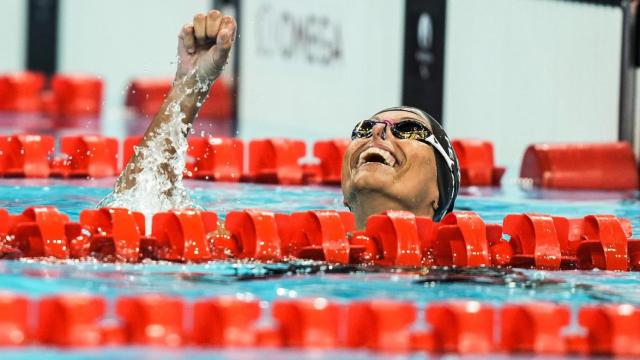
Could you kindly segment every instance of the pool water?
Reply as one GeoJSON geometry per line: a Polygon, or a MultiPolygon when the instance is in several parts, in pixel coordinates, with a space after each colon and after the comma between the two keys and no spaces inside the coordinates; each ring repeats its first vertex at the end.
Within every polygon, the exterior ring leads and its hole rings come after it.
{"type": "MultiPolygon", "coordinates": [[[[308,261],[280,264],[264,264],[235,261],[217,261],[204,264],[179,264],[163,262],[147,262],[140,264],[112,264],[84,261],[45,262],[29,260],[0,261],[0,290],[9,290],[37,298],[44,295],[65,292],[90,293],[112,299],[119,296],[152,292],[176,295],[191,299],[208,296],[247,294],[268,301],[280,298],[326,297],[339,302],[348,302],[356,299],[379,298],[411,300],[421,307],[430,302],[455,299],[472,299],[496,305],[508,302],[531,300],[551,301],[566,304],[575,309],[584,304],[607,302],[640,304],[640,276],[635,272],[619,273],[600,271],[564,271],[560,272],[514,269],[424,269],[416,270],[386,269],[351,266],[334,266],[308,261]]],[[[500,223],[505,214],[531,212],[576,217],[592,214],[610,214],[631,219],[635,233],[640,234],[640,203],[635,192],[565,192],[520,189],[513,180],[507,180],[502,188],[463,188],[456,204],[457,209],[475,211],[488,223],[500,223]]],[[[340,188],[315,186],[308,187],[218,183],[194,181],[187,183],[196,202],[205,208],[223,214],[232,210],[256,208],[287,212],[315,209],[344,209],[340,188]]],[[[67,181],[49,179],[45,180],[0,180],[0,206],[15,214],[32,205],[53,205],[76,220],[81,209],[92,208],[109,192],[114,179],[67,181]]],[[[253,358],[255,350],[214,352],[173,350],[157,352],[131,348],[75,352],[57,351],[49,354],[55,359],[94,356],[106,358],[122,357],[217,358],[253,358]]],[[[295,358],[314,357],[313,353],[259,351],[260,358],[295,358]]],[[[336,351],[322,355],[334,358],[377,358],[376,353],[336,351]]],[[[25,352],[11,350],[5,356],[27,358],[48,354],[44,348],[30,348],[25,352]]]]}

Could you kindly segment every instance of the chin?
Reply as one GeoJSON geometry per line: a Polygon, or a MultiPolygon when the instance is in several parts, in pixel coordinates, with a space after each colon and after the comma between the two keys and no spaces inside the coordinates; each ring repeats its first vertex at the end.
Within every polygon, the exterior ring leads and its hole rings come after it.
{"type": "Polygon", "coordinates": [[[354,190],[358,191],[367,190],[387,190],[394,184],[393,175],[389,174],[371,171],[366,171],[360,170],[353,174],[351,183],[354,190]]]}

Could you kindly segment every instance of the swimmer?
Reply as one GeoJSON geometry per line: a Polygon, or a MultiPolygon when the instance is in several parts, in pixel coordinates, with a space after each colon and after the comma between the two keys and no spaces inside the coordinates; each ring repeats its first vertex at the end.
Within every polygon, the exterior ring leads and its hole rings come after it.
{"type": "MultiPolygon", "coordinates": [[[[371,118],[356,123],[343,159],[341,182],[345,205],[354,213],[357,227],[362,229],[370,215],[389,210],[404,210],[439,221],[447,213],[452,211],[459,186],[458,162],[448,137],[440,125],[430,116],[421,110],[410,107],[392,107],[375,113],[371,118]]],[[[116,182],[113,195],[117,197],[135,187],[138,175],[150,166],[145,156],[149,157],[150,148],[157,151],[153,144],[160,144],[165,157],[171,157],[181,150],[175,147],[176,140],[186,141],[187,131],[194,119],[212,84],[221,74],[235,40],[236,22],[232,17],[222,15],[219,11],[213,10],[206,14],[197,14],[190,23],[183,27],[178,37],[178,67],[174,84],[161,109],[149,127],[131,160],[116,182]],[[181,115],[178,120],[187,126],[175,136],[181,139],[170,139],[161,129],[176,119],[170,110],[174,106],[181,115]]],[[[165,178],[170,185],[151,197],[174,197],[183,168],[169,165],[166,160],[153,169],[155,176],[165,178]]],[[[103,205],[114,204],[103,201],[103,205]]]]}

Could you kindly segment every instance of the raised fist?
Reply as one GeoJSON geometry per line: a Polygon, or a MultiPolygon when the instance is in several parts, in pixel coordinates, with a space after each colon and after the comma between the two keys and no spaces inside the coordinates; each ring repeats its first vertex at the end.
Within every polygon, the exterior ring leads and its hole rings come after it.
{"type": "Polygon", "coordinates": [[[205,14],[199,13],[194,16],[193,22],[185,25],[179,34],[178,51],[178,66],[176,76],[176,80],[182,79],[193,72],[201,80],[213,81],[219,76],[227,62],[231,48],[235,40],[236,30],[236,21],[231,17],[222,15],[220,11],[213,10],[205,14]]]}

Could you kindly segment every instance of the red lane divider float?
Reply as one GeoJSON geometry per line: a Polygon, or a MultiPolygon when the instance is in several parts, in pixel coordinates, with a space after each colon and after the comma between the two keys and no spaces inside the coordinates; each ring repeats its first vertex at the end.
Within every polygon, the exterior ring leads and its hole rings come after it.
{"type": "Polygon", "coordinates": [[[0,111],[36,113],[42,110],[42,104],[41,93],[44,88],[46,80],[44,74],[33,72],[16,72],[18,73],[4,74],[0,75],[0,111]]]}
{"type": "Polygon", "coordinates": [[[156,346],[177,347],[194,345],[205,348],[243,347],[248,348],[262,347],[304,349],[366,349],[387,354],[416,352],[466,354],[506,353],[511,354],[640,356],[640,308],[627,304],[586,305],[577,310],[577,316],[572,318],[569,306],[551,303],[535,302],[508,304],[497,307],[479,302],[456,300],[448,302],[428,303],[424,311],[411,302],[386,299],[372,299],[343,303],[324,298],[278,299],[269,304],[250,297],[223,297],[198,299],[192,304],[179,297],[153,294],[122,297],[115,299],[115,315],[108,311],[109,303],[102,297],[83,294],[64,294],[47,296],[31,304],[30,298],[8,292],[0,292],[0,347],[40,345],[67,348],[111,346],[156,346]],[[424,320],[418,316],[420,310],[425,312],[424,320]]]}
{"type": "Polygon", "coordinates": [[[474,301],[457,302],[434,304],[427,307],[426,317],[428,322],[433,327],[433,351],[445,353],[451,352],[456,353],[488,353],[494,351],[493,337],[494,339],[494,311],[493,307],[474,301]]]}
{"type": "Polygon", "coordinates": [[[105,313],[106,301],[102,298],[96,296],[76,294],[72,295],[61,295],[44,298],[39,301],[37,339],[43,344],[52,346],[73,347],[98,346],[102,344],[102,330],[99,323],[105,313]]]}
{"type": "Polygon", "coordinates": [[[277,327],[281,340],[282,346],[297,348],[314,348],[329,349],[341,347],[340,329],[339,326],[341,320],[341,309],[339,305],[323,298],[317,298],[315,299],[285,300],[279,300],[273,303],[272,310],[272,314],[277,323],[277,327]]]}
{"type": "Polygon", "coordinates": [[[506,305],[501,309],[501,346],[504,351],[517,353],[562,354],[568,351],[567,343],[562,336],[562,330],[570,323],[570,312],[568,307],[551,303],[541,303],[530,303],[506,305]]]}
{"type": "Polygon", "coordinates": [[[622,190],[638,190],[638,174],[635,156],[631,147],[628,143],[621,142],[617,143],[591,144],[540,144],[528,146],[523,158],[519,177],[531,180],[534,185],[546,188],[573,189],[622,190]]]}
{"type": "Polygon", "coordinates": [[[437,223],[428,218],[401,211],[390,211],[369,217],[364,230],[356,230],[354,217],[351,213],[332,210],[321,210],[282,214],[253,209],[229,212],[222,227],[215,212],[188,209],[163,212],[154,215],[150,234],[146,233],[144,216],[140,213],[114,208],[93,209],[81,211],[79,223],[71,222],[67,216],[50,205],[27,208],[22,214],[12,215],[0,208],[0,258],[49,257],[61,259],[90,257],[104,261],[138,262],[144,259],[190,262],[232,259],[250,259],[269,262],[285,261],[292,258],[307,259],[339,264],[370,264],[406,267],[439,266],[474,267],[505,266],[554,270],[570,269],[623,271],[640,270],[640,240],[628,239],[632,235],[629,221],[610,215],[591,215],[575,219],[539,214],[511,214],[506,216],[502,224],[487,224],[474,212],[453,212],[437,223]]]}
{"type": "Polygon", "coordinates": [[[350,348],[365,348],[383,351],[397,351],[404,352],[412,350],[412,341],[410,328],[417,318],[416,309],[412,303],[387,300],[369,300],[350,304],[347,309],[347,336],[345,345],[350,348]]]}
{"type": "Polygon", "coordinates": [[[60,149],[65,157],[54,159],[51,165],[53,175],[64,177],[89,177],[98,178],[115,176],[119,174],[118,157],[118,143],[117,139],[96,135],[85,135],[83,136],[69,136],[61,138],[61,142],[60,149]]]}
{"type": "Polygon", "coordinates": [[[130,262],[138,262],[143,258],[156,257],[149,248],[154,246],[145,235],[145,223],[144,214],[137,212],[132,212],[126,209],[110,208],[104,208],[102,209],[93,209],[83,210],[80,214],[80,223],[84,225],[90,232],[92,237],[90,249],[91,254],[100,259],[112,259],[117,261],[130,262]]]}
{"type": "Polygon", "coordinates": [[[20,254],[25,257],[51,257],[60,259],[75,258],[80,258],[88,256],[90,241],[90,237],[82,231],[83,227],[79,224],[70,222],[68,216],[57,211],[54,207],[46,206],[29,207],[21,215],[9,215],[7,219],[6,232],[4,238],[4,246],[11,252],[20,254]]]}
{"type": "Polygon", "coordinates": [[[340,212],[327,210],[292,213],[290,216],[281,214],[275,215],[283,245],[283,252],[288,256],[311,259],[336,263],[349,264],[351,255],[351,245],[347,238],[347,233],[355,230],[355,220],[352,213],[346,212],[340,212]]]}
{"type": "MultiPolygon", "coordinates": [[[[164,102],[172,86],[173,78],[135,78],[129,85],[125,105],[134,110],[137,114],[148,118],[156,115],[164,102]]],[[[199,112],[199,116],[210,119],[229,119],[232,114],[232,108],[233,104],[232,95],[232,90],[229,85],[223,80],[218,80],[213,85],[199,112]]],[[[147,124],[144,125],[141,130],[145,129],[147,124]]]]}
{"type": "Polygon", "coordinates": [[[11,177],[44,178],[49,177],[51,173],[49,162],[49,158],[54,152],[54,139],[52,136],[40,135],[13,135],[11,136],[0,136],[0,176],[11,177]]]}
{"type": "Polygon", "coordinates": [[[188,261],[195,262],[212,260],[212,255],[209,243],[206,235],[217,230],[217,216],[214,212],[191,210],[173,210],[173,211],[155,214],[153,218],[152,233],[156,240],[156,245],[159,259],[174,261],[188,261]]]}
{"type": "MultiPolygon", "coordinates": [[[[268,138],[250,141],[248,145],[248,169],[245,169],[243,140],[233,138],[193,137],[189,139],[187,168],[185,173],[188,177],[218,181],[249,181],[265,183],[292,184],[340,184],[342,159],[350,141],[341,139],[319,141],[314,144],[313,153],[317,162],[305,163],[306,145],[302,140],[268,138]]],[[[0,176],[46,177],[51,176],[76,177],[103,177],[116,176],[134,153],[134,148],[141,140],[140,136],[126,138],[123,142],[122,161],[118,157],[118,139],[95,135],[62,136],[60,143],[62,156],[46,163],[54,151],[51,137],[29,134],[18,134],[0,137],[0,176]]],[[[624,143],[593,145],[533,145],[526,152],[521,171],[521,177],[531,179],[534,184],[542,187],[623,190],[638,189],[638,178],[635,168],[635,158],[628,144],[624,143]]],[[[493,151],[491,143],[482,141],[455,140],[454,145],[459,153],[461,167],[462,185],[498,185],[504,169],[493,165],[493,151]]]]}
{"type": "Polygon", "coordinates": [[[212,179],[218,181],[236,182],[240,181],[243,173],[244,163],[244,156],[243,143],[241,140],[232,138],[219,138],[191,137],[188,141],[189,144],[188,155],[195,160],[187,163],[187,172],[194,178],[212,179]]]}
{"type": "Polygon", "coordinates": [[[103,81],[98,77],[88,75],[70,74],[56,74],[51,81],[51,91],[43,95],[43,100],[46,111],[53,116],[68,120],[73,118],[84,117],[99,117],[102,109],[103,89],[103,81]]]}
{"type": "Polygon", "coordinates": [[[142,295],[144,296],[126,297],[118,299],[116,306],[118,314],[122,320],[124,336],[126,343],[143,345],[162,346],[180,346],[187,342],[184,327],[184,301],[179,298],[162,295],[142,295]]]}
{"type": "Polygon", "coordinates": [[[447,214],[440,223],[437,228],[437,234],[433,248],[434,257],[437,265],[470,267],[487,266],[491,265],[490,260],[489,245],[487,229],[486,225],[478,215],[472,212],[458,212],[447,214]]]}
{"type": "Polygon", "coordinates": [[[29,342],[30,333],[28,317],[28,308],[29,300],[27,297],[7,292],[0,292],[0,346],[17,346],[24,345],[29,342]]]}
{"type": "Polygon", "coordinates": [[[491,186],[500,185],[501,179],[505,172],[505,168],[496,166],[494,162],[494,154],[493,145],[490,141],[474,140],[469,140],[453,139],[452,145],[458,158],[460,168],[461,186],[491,186]]]}
{"type": "Polygon", "coordinates": [[[303,184],[304,174],[300,161],[306,152],[306,145],[302,140],[284,139],[263,139],[261,140],[252,140],[249,144],[249,171],[248,176],[252,181],[261,182],[287,184],[303,184]]]}
{"type": "Polygon", "coordinates": [[[238,347],[253,347],[260,344],[260,334],[254,326],[261,315],[261,308],[258,300],[250,299],[240,299],[233,297],[222,297],[218,298],[203,299],[196,301],[193,308],[194,315],[193,334],[193,342],[201,346],[210,346],[221,347],[225,346],[238,347]]]}
{"type": "Polygon", "coordinates": [[[344,154],[350,141],[346,139],[331,139],[333,140],[319,141],[314,144],[313,151],[314,156],[320,161],[321,177],[321,182],[325,184],[330,184],[339,185],[341,182],[341,173],[344,154]]]}
{"type": "MultiPolygon", "coordinates": [[[[278,233],[278,229],[275,214],[271,212],[258,210],[247,210],[243,211],[236,211],[228,213],[225,223],[225,228],[229,234],[228,236],[233,240],[233,247],[222,251],[239,258],[251,258],[263,261],[278,260],[283,258],[282,253],[282,244],[278,233]]],[[[217,238],[226,239],[226,234],[217,238]]]]}

